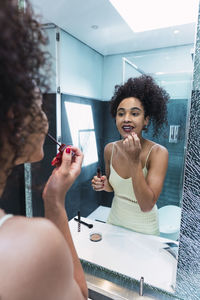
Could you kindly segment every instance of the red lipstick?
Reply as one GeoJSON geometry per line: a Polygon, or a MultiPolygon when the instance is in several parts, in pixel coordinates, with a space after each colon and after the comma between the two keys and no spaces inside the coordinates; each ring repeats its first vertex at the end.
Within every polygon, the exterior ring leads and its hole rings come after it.
{"type": "MultiPolygon", "coordinates": [[[[67,146],[64,144],[62,144],[58,143],[56,139],[48,133],[49,134],[47,134],[50,139],[55,143],[60,146],[58,150],[59,150],[59,151],[54,159],[52,160],[51,165],[54,166],[59,167],[61,165],[63,152],[68,146],[67,146]]],[[[74,154],[76,153],[72,152],[72,156],[76,155],[74,154]]]]}

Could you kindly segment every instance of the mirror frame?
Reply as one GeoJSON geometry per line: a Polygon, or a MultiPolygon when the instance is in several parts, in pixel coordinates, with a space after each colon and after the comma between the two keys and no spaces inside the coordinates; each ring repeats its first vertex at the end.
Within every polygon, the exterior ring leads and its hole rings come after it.
{"type": "Polygon", "coordinates": [[[199,173],[200,167],[200,8],[198,11],[194,59],[194,65],[192,89],[191,100],[189,112],[189,118],[187,132],[187,141],[185,157],[184,179],[183,186],[182,211],[181,221],[180,238],[178,263],[177,270],[176,291],[175,295],[176,295],[184,299],[190,299],[195,300],[199,299],[200,291],[200,250],[199,252],[200,243],[198,239],[200,230],[200,177],[199,173]]]}

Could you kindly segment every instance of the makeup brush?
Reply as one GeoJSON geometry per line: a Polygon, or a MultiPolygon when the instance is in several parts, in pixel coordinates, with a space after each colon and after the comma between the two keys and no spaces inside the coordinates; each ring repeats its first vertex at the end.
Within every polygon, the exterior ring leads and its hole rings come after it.
{"type": "Polygon", "coordinates": [[[59,144],[55,138],[48,133],[47,132],[48,137],[58,145],[61,146],[61,144],[59,144]]]}
{"type": "MultiPolygon", "coordinates": [[[[81,220],[79,221],[78,218],[74,218],[75,221],[79,222],[81,223],[79,224],[82,224],[88,227],[89,228],[93,228],[93,224],[90,224],[85,222],[81,220]]],[[[105,222],[104,221],[104,223],[105,223],[105,222]]]]}

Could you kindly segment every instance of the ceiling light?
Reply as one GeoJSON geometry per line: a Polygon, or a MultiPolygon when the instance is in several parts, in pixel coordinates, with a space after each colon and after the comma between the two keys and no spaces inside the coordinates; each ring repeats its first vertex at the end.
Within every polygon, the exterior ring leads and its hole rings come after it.
{"type": "Polygon", "coordinates": [[[174,30],[174,34],[178,34],[180,31],[178,30],[174,30]]]}
{"type": "Polygon", "coordinates": [[[196,22],[198,14],[198,0],[142,0],[138,1],[134,0],[109,0],[121,16],[134,32],[140,32],[169,27],[196,22]]]}
{"type": "Polygon", "coordinates": [[[98,29],[98,25],[92,25],[91,28],[97,30],[98,29]]]}

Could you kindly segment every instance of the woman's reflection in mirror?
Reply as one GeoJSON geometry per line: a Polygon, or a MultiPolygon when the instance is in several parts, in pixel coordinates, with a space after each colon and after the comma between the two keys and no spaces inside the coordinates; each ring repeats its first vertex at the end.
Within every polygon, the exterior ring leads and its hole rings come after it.
{"type": "Polygon", "coordinates": [[[104,151],[104,157],[106,174],[100,177],[94,176],[92,180],[93,189],[97,191],[105,191],[109,192],[114,191],[114,196],[110,212],[107,221],[109,223],[127,228],[140,233],[148,234],[159,235],[158,211],[156,203],[162,190],[168,165],[168,152],[166,148],[161,145],[143,137],[142,132],[147,131],[150,124],[153,124],[153,135],[158,136],[161,129],[167,122],[167,103],[169,96],[167,92],[157,84],[151,76],[143,75],[142,76],[128,79],[125,84],[115,86],[115,92],[110,102],[112,115],[115,119],[117,128],[122,138],[119,140],[106,145],[104,151]]]}
{"type": "MultiPolygon", "coordinates": [[[[27,218],[19,216],[8,215],[0,208],[0,299],[31,300],[39,299],[58,300],[87,299],[87,288],[84,274],[71,237],[65,207],[65,197],[66,193],[80,172],[83,156],[80,150],[74,146],[63,153],[63,157],[61,165],[53,170],[43,191],[43,198],[46,218],[27,218]],[[72,151],[76,153],[76,158],[72,161],[72,151]]],[[[3,193],[8,176],[14,166],[22,163],[39,161],[44,157],[43,146],[44,140],[48,130],[48,120],[42,109],[42,97],[40,93],[41,88],[46,91],[46,75],[40,71],[46,64],[46,54],[41,47],[47,43],[43,35],[40,24],[34,18],[31,7],[27,4],[25,13],[18,8],[15,0],[0,1],[0,101],[1,105],[0,114],[0,197],[3,193]]]]}

